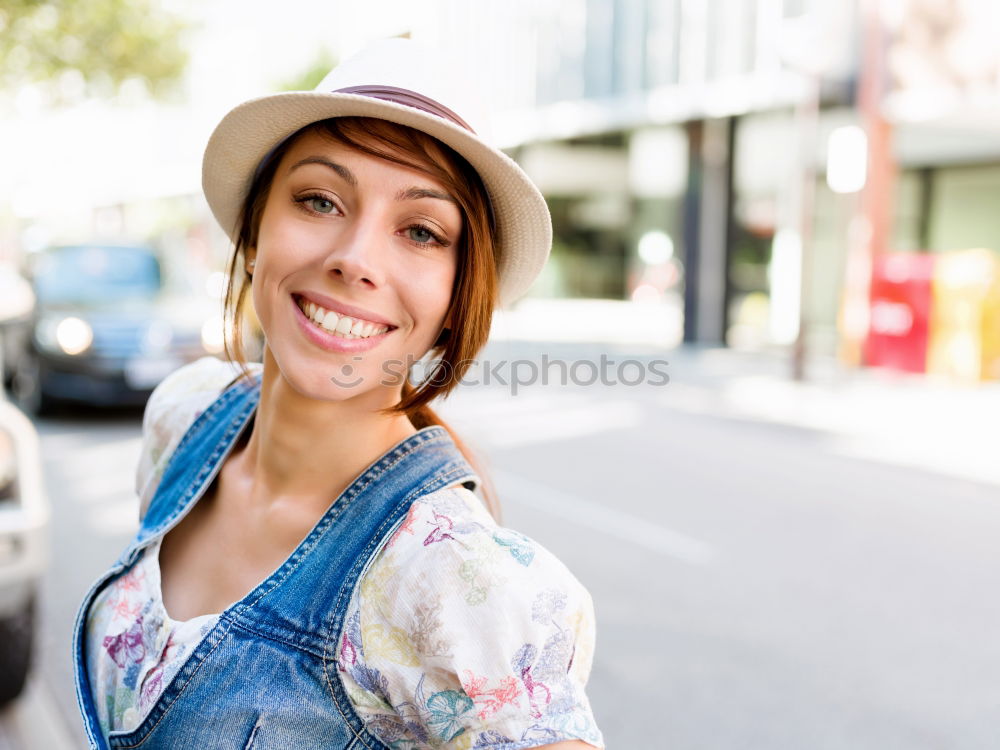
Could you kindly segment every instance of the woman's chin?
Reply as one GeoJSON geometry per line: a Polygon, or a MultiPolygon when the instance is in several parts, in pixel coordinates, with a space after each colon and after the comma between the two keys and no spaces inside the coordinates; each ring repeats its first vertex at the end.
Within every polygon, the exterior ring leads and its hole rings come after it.
{"type": "Polygon", "coordinates": [[[372,373],[362,373],[348,365],[342,367],[313,364],[302,368],[278,366],[283,378],[289,386],[301,396],[315,401],[344,403],[353,401],[359,404],[371,404],[373,409],[380,409],[398,402],[401,394],[401,386],[387,381],[381,383],[372,373]]]}

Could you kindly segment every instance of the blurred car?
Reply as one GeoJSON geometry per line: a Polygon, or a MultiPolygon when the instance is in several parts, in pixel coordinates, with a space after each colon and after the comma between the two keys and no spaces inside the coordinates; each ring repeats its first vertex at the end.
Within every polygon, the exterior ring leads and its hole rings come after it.
{"type": "Polygon", "coordinates": [[[22,693],[29,672],[36,622],[38,587],[48,561],[49,506],[43,487],[41,461],[36,431],[29,419],[8,401],[0,387],[0,708],[22,693]]]}
{"type": "Polygon", "coordinates": [[[4,364],[11,361],[11,353],[23,348],[23,337],[30,327],[30,322],[35,303],[34,295],[30,284],[11,263],[0,263],[0,368],[3,372],[5,385],[10,385],[11,372],[4,364]]]}
{"type": "Polygon", "coordinates": [[[172,370],[203,355],[221,353],[223,326],[218,301],[192,287],[180,289],[167,285],[158,255],[151,247],[99,244],[53,247],[33,255],[28,273],[37,302],[26,331],[11,330],[12,350],[7,353],[12,393],[27,411],[42,413],[55,401],[79,402],[102,406],[143,404],[154,387],[172,370]]]}

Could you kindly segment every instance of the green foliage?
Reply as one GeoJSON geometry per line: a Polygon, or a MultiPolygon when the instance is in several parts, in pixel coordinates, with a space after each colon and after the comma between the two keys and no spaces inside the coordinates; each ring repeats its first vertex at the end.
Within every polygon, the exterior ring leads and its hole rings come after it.
{"type": "Polygon", "coordinates": [[[60,76],[72,71],[92,92],[108,94],[128,79],[140,79],[154,96],[165,94],[179,80],[187,64],[187,54],[182,43],[187,23],[156,6],[156,0],[0,0],[0,86],[10,89],[29,83],[54,85],[60,76]]]}
{"type": "Polygon", "coordinates": [[[337,59],[329,51],[324,49],[318,53],[308,67],[294,76],[278,84],[275,88],[280,91],[312,91],[337,64],[337,59]]]}

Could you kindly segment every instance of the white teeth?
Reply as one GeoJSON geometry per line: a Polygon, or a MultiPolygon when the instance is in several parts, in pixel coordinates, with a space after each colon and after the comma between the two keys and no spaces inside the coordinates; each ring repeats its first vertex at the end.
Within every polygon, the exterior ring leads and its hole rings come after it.
{"type": "Polygon", "coordinates": [[[328,311],[322,319],[320,325],[331,332],[336,330],[340,317],[334,311],[328,311]]]}
{"type": "Polygon", "coordinates": [[[375,335],[380,335],[388,331],[388,326],[384,326],[370,322],[339,315],[335,312],[326,310],[311,302],[301,299],[299,305],[305,315],[317,325],[328,331],[348,339],[365,338],[375,335]]]}

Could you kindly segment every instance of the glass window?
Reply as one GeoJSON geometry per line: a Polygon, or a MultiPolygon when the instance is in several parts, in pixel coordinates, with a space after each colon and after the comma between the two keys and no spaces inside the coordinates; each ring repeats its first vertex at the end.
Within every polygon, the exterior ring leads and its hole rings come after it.
{"type": "Polygon", "coordinates": [[[154,294],[161,288],[160,264],[155,254],[148,248],[95,246],[71,246],[46,251],[34,261],[32,271],[37,297],[44,302],[84,302],[117,299],[154,294]]]}

